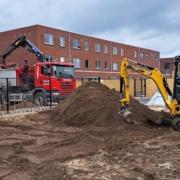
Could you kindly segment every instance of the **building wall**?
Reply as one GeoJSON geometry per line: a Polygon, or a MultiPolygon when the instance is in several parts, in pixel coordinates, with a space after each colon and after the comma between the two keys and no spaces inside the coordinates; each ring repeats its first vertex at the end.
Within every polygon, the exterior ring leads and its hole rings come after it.
{"type": "MultiPolygon", "coordinates": [[[[17,29],[4,32],[1,32],[0,35],[0,54],[14,41],[20,36],[24,35],[29,39],[37,46],[38,46],[37,37],[37,26],[29,26],[31,27],[17,29]]],[[[29,60],[30,64],[34,64],[36,62],[36,58],[34,55],[23,48],[18,48],[9,55],[6,60],[7,63],[16,63],[20,65],[22,65],[23,64],[25,59],[29,60]]]]}
{"type": "Polygon", "coordinates": [[[53,55],[57,61],[61,57],[65,57],[65,60],[72,62],[74,58],[80,58],[80,67],[76,69],[76,77],[80,78],[83,77],[87,78],[88,77],[97,77],[99,76],[104,79],[109,79],[109,77],[118,77],[119,67],[118,70],[113,70],[112,63],[118,63],[118,66],[122,58],[127,57],[136,61],[154,66],[159,67],[159,52],[142,48],[127,45],[96,38],[78,34],[55,29],[42,26],[38,26],[39,48],[47,54],[53,55]],[[54,39],[54,45],[50,45],[44,44],[44,34],[47,33],[53,35],[54,39]],[[60,47],[59,42],[59,37],[64,35],[65,39],[65,47],[60,47]],[[78,49],[73,48],[72,45],[75,39],[80,40],[80,45],[78,49]],[[96,43],[101,45],[101,52],[95,52],[95,45],[96,43]],[[84,50],[84,42],[87,41],[89,45],[89,50],[84,50]],[[112,52],[113,47],[117,47],[118,51],[118,55],[113,55],[113,50],[112,52]],[[96,60],[100,60],[101,66],[98,70],[96,67],[96,60]],[[139,55],[140,51],[144,53],[144,57],[142,60],[139,55]],[[107,53],[104,52],[104,46],[106,45],[108,49],[107,53]],[[88,60],[88,69],[85,65],[85,60],[88,60]],[[107,68],[105,68],[105,60],[107,63],[107,68]],[[134,57],[136,51],[138,56],[134,57]],[[119,53],[121,49],[123,52],[119,53]]]}
{"type": "MultiPolygon", "coordinates": [[[[79,77],[78,86],[81,82],[81,78],[100,77],[102,82],[112,88],[119,90],[119,80],[115,80],[119,77],[119,67],[121,60],[125,57],[140,63],[160,68],[159,52],[152,50],[138,47],[110,41],[79,34],[61,30],[43,26],[39,25],[35,25],[27,27],[21,28],[0,33],[0,53],[11,43],[20,36],[24,35],[40,49],[44,54],[52,56],[58,61],[64,56],[65,62],[73,62],[74,58],[80,58],[80,67],[76,69],[76,73],[75,73],[77,80],[79,77]],[[49,34],[53,36],[53,44],[45,44],[45,34],[49,34]],[[60,46],[60,38],[61,36],[65,37],[65,47],[60,46]],[[80,42],[78,48],[73,48],[73,40],[79,40],[80,42]],[[95,51],[95,44],[100,44],[101,48],[100,52],[95,51]],[[88,42],[89,48],[88,50],[85,50],[84,41],[88,42]],[[96,60],[100,60],[100,66],[98,69],[96,66],[96,60]],[[117,63],[118,66],[116,70],[113,69],[113,63],[117,63]],[[117,48],[118,55],[113,53],[113,48],[117,48]],[[88,60],[88,67],[85,66],[85,61],[88,60]],[[107,52],[105,52],[105,46],[107,46],[107,52]],[[108,65],[105,68],[105,63],[108,65]]],[[[24,59],[28,59],[31,65],[37,62],[35,55],[34,55],[23,48],[19,48],[12,53],[7,59],[7,63],[17,63],[22,66],[24,59]]],[[[145,78],[140,75],[136,73],[132,73],[130,83],[131,94],[134,95],[134,79],[145,78]]],[[[146,93],[149,97],[154,93],[155,89],[153,85],[147,81],[146,93]]]]}
{"type": "Polygon", "coordinates": [[[168,58],[160,58],[160,71],[164,74],[168,75],[172,75],[174,70],[175,70],[174,61],[176,60],[172,57],[168,58]],[[166,67],[168,67],[169,66],[168,70],[166,67]],[[169,64],[168,66],[166,65],[169,64]]]}
{"type": "MultiPolygon", "coordinates": [[[[73,62],[74,58],[80,58],[80,67],[76,69],[76,78],[86,77],[84,78],[93,77],[100,77],[103,79],[111,79],[118,78],[119,74],[119,67],[115,70],[113,70],[113,63],[118,63],[119,66],[121,60],[125,57],[129,57],[128,58],[144,64],[148,64],[159,68],[159,52],[157,51],[142,48],[124,44],[105,40],[78,34],[52,28],[39,25],[33,25],[35,26],[26,27],[0,33],[0,53],[5,48],[19,36],[24,35],[37,46],[47,55],[53,56],[56,60],[60,60],[60,57],[64,57],[66,62],[73,62]],[[45,44],[44,41],[44,37],[45,33],[51,34],[54,39],[53,45],[45,44]],[[76,49],[72,47],[73,41],[74,39],[78,39],[80,42],[80,46],[76,49]],[[60,35],[65,37],[65,47],[61,47],[59,39],[60,35]],[[101,45],[101,52],[95,52],[95,45],[96,43],[101,45]],[[89,50],[84,50],[84,42],[87,41],[89,45],[89,50]],[[118,51],[118,55],[113,55],[113,47],[116,47],[118,51]],[[96,68],[96,60],[100,60],[100,68],[96,68]],[[104,46],[106,45],[108,49],[107,53],[104,52],[104,46]],[[85,60],[88,60],[88,67],[85,67],[85,60]],[[105,68],[105,62],[107,62],[107,68],[105,68]]],[[[17,62],[18,64],[22,64],[24,59],[28,59],[32,64],[36,62],[36,57],[22,48],[20,48],[12,53],[8,58],[8,62],[17,62]]]]}

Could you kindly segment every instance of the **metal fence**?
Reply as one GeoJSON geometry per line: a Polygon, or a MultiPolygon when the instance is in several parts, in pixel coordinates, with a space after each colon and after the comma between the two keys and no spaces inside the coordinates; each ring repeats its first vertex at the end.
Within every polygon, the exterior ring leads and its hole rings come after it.
{"type": "Polygon", "coordinates": [[[54,103],[60,102],[52,98],[54,98],[55,93],[52,89],[52,78],[49,78],[45,80],[41,78],[37,80],[43,84],[43,88],[42,87],[36,88],[37,92],[35,96],[35,89],[34,80],[31,78],[18,79],[16,78],[0,78],[0,109],[1,113],[3,111],[7,113],[18,109],[35,108],[42,106],[46,106],[52,107],[54,103]],[[44,90],[46,97],[42,97],[44,96],[42,92],[44,87],[47,91],[44,90]],[[38,95],[40,97],[34,97],[38,95]],[[41,105],[40,101],[41,102],[43,103],[41,105]],[[38,103],[39,100],[39,105],[38,103]]]}
{"type": "MultiPolygon", "coordinates": [[[[53,78],[49,77],[45,79],[44,78],[40,78],[36,79],[36,83],[39,82],[43,87],[38,88],[36,84],[36,88],[35,87],[35,83],[33,78],[32,77],[30,78],[0,78],[0,114],[7,114],[18,110],[22,110],[28,111],[28,110],[33,108],[36,110],[40,107],[48,107],[50,108],[58,103],[63,99],[69,95],[74,89],[72,82],[67,80],[69,78],[64,78],[64,81],[60,81],[57,83],[60,83],[61,90],[60,94],[56,91],[53,90],[54,84],[53,78]],[[45,97],[43,97],[43,89],[45,89],[45,97]],[[36,93],[35,92],[36,89],[36,93]]],[[[90,81],[96,81],[100,83],[101,79],[98,77],[96,78],[78,78],[77,77],[76,82],[80,82],[80,85],[83,85],[85,82],[90,81]]]]}

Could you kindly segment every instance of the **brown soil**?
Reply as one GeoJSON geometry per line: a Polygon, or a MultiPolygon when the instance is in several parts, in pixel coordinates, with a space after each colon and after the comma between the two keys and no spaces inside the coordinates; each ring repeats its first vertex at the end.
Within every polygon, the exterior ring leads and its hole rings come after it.
{"type": "Polygon", "coordinates": [[[91,125],[105,127],[115,127],[120,126],[127,121],[131,123],[138,124],[147,124],[147,121],[155,121],[160,118],[161,113],[156,112],[149,109],[145,106],[141,104],[136,100],[131,98],[130,107],[130,111],[133,113],[126,118],[119,114],[120,109],[119,94],[116,90],[111,90],[106,86],[95,82],[91,82],[84,85],[78,88],[72,95],[59,105],[52,111],[52,117],[50,122],[60,125],[75,126],[79,127],[82,126],[89,126],[91,125]]]}
{"type": "Polygon", "coordinates": [[[70,180],[150,180],[159,180],[180,179],[180,159],[178,155],[180,146],[179,133],[170,128],[158,127],[154,127],[147,123],[147,119],[155,119],[159,114],[148,109],[134,100],[130,100],[133,113],[129,118],[133,123],[127,123],[123,117],[118,114],[119,108],[119,100],[118,93],[102,85],[95,83],[89,83],[81,87],[52,111],[42,112],[35,115],[29,115],[21,119],[18,116],[7,120],[0,119],[0,179],[5,180],[59,180],[63,179],[70,180]]]}
{"type": "MultiPolygon", "coordinates": [[[[36,107],[32,102],[23,101],[25,102],[16,103],[12,104],[9,106],[9,110],[14,110],[27,108],[31,108],[36,107]]],[[[0,105],[0,111],[6,111],[6,105],[0,105]]]]}

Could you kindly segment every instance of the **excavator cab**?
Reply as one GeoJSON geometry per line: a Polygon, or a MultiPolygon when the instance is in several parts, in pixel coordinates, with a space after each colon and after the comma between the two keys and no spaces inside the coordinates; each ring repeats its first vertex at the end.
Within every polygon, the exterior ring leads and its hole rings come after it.
{"type": "Polygon", "coordinates": [[[175,59],[175,68],[174,83],[174,89],[173,98],[177,100],[178,104],[180,104],[180,56],[176,56],[175,59]]]}

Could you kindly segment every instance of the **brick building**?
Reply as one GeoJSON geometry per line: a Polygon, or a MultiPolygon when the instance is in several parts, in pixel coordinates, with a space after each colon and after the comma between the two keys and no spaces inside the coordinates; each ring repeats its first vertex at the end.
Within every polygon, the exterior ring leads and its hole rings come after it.
{"type": "Polygon", "coordinates": [[[175,61],[174,57],[171,57],[167,58],[160,58],[160,70],[163,74],[167,76],[167,77],[172,76],[173,73],[175,69],[174,61],[175,61]]]}
{"type": "MultiPolygon", "coordinates": [[[[84,78],[93,77],[100,77],[103,79],[115,79],[118,77],[119,63],[125,56],[131,59],[144,64],[148,64],[152,66],[160,67],[159,52],[152,50],[133,46],[101,39],[78,34],[61,30],[43,26],[41,25],[34,25],[27,27],[7,31],[3,32],[0,32],[0,52],[2,52],[4,48],[8,47],[8,45],[21,35],[24,35],[38,47],[45,54],[54,57],[57,61],[68,62],[74,62],[76,69],[76,77],[86,77],[84,78]]],[[[19,48],[10,55],[7,59],[8,63],[14,62],[20,65],[22,64],[24,59],[28,59],[31,64],[37,62],[36,57],[31,53],[22,48],[19,48]]]]}

